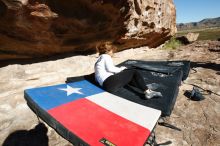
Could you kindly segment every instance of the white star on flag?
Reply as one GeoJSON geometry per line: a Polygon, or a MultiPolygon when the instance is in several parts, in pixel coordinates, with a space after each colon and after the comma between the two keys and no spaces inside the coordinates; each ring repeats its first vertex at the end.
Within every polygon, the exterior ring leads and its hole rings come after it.
{"type": "Polygon", "coordinates": [[[81,90],[83,88],[74,88],[68,85],[67,84],[67,88],[59,88],[59,90],[62,90],[67,92],[67,96],[68,96],[74,93],[80,94],[84,94],[78,90],[81,90]]]}

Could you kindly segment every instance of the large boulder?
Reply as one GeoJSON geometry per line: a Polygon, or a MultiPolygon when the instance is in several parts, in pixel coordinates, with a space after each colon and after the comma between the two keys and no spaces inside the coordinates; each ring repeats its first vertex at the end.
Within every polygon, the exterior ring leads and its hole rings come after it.
{"type": "Polygon", "coordinates": [[[194,33],[190,32],[182,36],[177,37],[176,39],[180,41],[181,43],[186,45],[194,42],[198,40],[199,34],[200,33],[194,33]]]}
{"type": "Polygon", "coordinates": [[[30,58],[50,56],[55,54],[72,52],[77,53],[90,53],[95,52],[95,46],[97,42],[106,40],[114,41],[121,51],[128,48],[143,46],[155,47],[162,44],[176,32],[176,14],[175,7],[172,0],[105,0],[46,0],[42,1],[30,0],[0,0],[0,53],[0,60],[18,58],[30,58]]]}

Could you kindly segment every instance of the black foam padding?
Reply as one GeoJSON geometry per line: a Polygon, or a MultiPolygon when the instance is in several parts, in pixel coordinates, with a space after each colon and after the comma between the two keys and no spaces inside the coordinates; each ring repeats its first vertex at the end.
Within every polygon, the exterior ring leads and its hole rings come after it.
{"type": "Polygon", "coordinates": [[[125,87],[121,89],[114,93],[114,94],[139,104],[157,109],[161,110],[162,112],[162,116],[170,116],[171,113],[175,104],[176,99],[178,94],[179,88],[180,83],[181,83],[182,76],[182,72],[183,71],[179,70],[174,73],[175,74],[169,75],[148,71],[140,70],[141,73],[144,77],[146,85],[147,84],[151,84],[153,83],[158,85],[156,90],[154,91],[158,91],[162,93],[163,97],[157,97],[149,99],[144,99],[144,95],[142,95],[132,90],[132,87],[125,87]]]}
{"type": "Polygon", "coordinates": [[[124,62],[123,62],[117,66],[125,66],[129,68],[138,68],[140,69],[152,71],[160,73],[171,74],[175,72],[176,70],[181,69],[183,73],[182,80],[184,80],[188,77],[190,69],[190,61],[182,60],[184,61],[150,61],[132,60],[128,60],[124,62]]]}
{"type": "MultiPolygon", "coordinates": [[[[128,60],[118,65],[119,66],[126,66],[128,69],[131,68],[138,70],[142,75],[144,78],[146,85],[152,85],[156,87],[155,91],[158,91],[162,93],[163,97],[158,97],[149,99],[145,99],[144,94],[140,92],[140,90],[132,86],[126,86],[120,89],[114,93],[113,94],[142,105],[157,109],[162,111],[162,116],[170,116],[174,107],[179,90],[179,86],[180,86],[182,80],[185,80],[188,76],[190,68],[190,62],[188,61],[148,61],[132,60],[128,60]],[[147,68],[142,67],[147,65],[147,68]]],[[[92,74],[84,76],[83,77],[87,80],[96,85],[100,87],[96,81],[95,82],[95,77],[93,72],[92,74]]],[[[67,82],[71,82],[76,81],[76,80],[82,78],[80,77],[69,77],[71,78],[67,78],[67,82]]]]}

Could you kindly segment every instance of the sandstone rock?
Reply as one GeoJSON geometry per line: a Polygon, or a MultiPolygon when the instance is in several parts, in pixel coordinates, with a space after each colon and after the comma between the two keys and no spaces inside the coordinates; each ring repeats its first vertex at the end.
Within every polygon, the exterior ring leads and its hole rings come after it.
{"type": "Polygon", "coordinates": [[[30,5],[29,8],[29,9],[33,11],[30,13],[30,15],[38,17],[49,18],[54,18],[58,17],[58,15],[50,10],[50,9],[47,5],[43,4],[35,3],[34,5],[30,5]]]}
{"type": "Polygon", "coordinates": [[[5,15],[7,8],[7,6],[5,5],[6,4],[1,1],[0,2],[0,15],[1,17],[5,15]]]}
{"type": "Polygon", "coordinates": [[[190,43],[191,43],[197,40],[199,36],[199,33],[187,33],[185,36],[190,43]]]}
{"type": "Polygon", "coordinates": [[[194,42],[198,39],[199,35],[199,33],[190,33],[192,32],[188,33],[187,34],[183,36],[177,37],[177,40],[181,41],[183,44],[188,44],[194,42]]]}
{"type": "Polygon", "coordinates": [[[120,51],[128,48],[142,46],[146,45],[150,47],[155,47],[163,43],[175,33],[176,29],[175,19],[176,19],[175,7],[172,0],[122,0],[118,1],[112,0],[49,0],[36,2],[36,0],[23,0],[17,0],[13,1],[7,0],[1,0],[0,6],[8,9],[1,10],[0,13],[3,17],[0,18],[0,59],[31,58],[51,56],[55,54],[72,52],[79,53],[87,53],[95,51],[95,44],[100,41],[110,40],[115,42],[118,46],[120,51]]]}
{"type": "Polygon", "coordinates": [[[8,8],[9,9],[16,10],[20,9],[23,5],[27,5],[28,1],[29,0],[0,0],[4,2],[4,3],[8,8]]]}

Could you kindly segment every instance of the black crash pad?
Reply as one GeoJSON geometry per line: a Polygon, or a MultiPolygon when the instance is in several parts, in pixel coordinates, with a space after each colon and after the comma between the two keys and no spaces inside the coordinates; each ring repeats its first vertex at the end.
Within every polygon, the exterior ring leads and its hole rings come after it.
{"type": "MultiPolygon", "coordinates": [[[[137,70],[141,73],[144,78],[146,85],[147,85],[162,93],[163,97],[154,98],[150,99],[143,99],[143,94],[139,93],[137,88],[130,86],[126,86],[118,90],[117,92],[113,93],[114,94],[121,97],[139,104],[157,109],[162,111],[162,116],[170,116],[171,113],[175,104],[177,96],[179,91],[179,87],[181,83],[181,81],[186,79],[188,76],[190,68],[190,62],[188,61],[150,61],[132,60],[128,60],[118,65],[119,66],[125,66],[128,68],[132,68],[137,70]]],[[[91,73],[93,74],[83,76],[85,79],[98,86],[99,86],[94,77],[94,73],[91,73]]],[[[82,78],[82,77],[69,77],[66,82],[74,82],[82,78]]]]}

